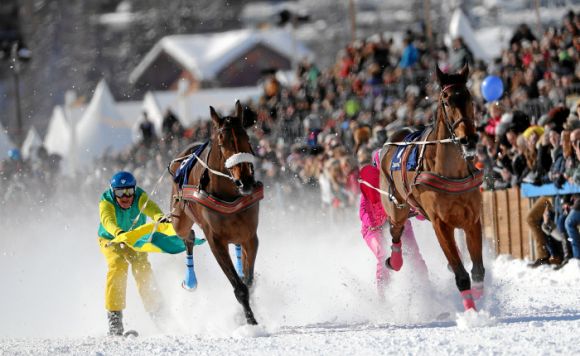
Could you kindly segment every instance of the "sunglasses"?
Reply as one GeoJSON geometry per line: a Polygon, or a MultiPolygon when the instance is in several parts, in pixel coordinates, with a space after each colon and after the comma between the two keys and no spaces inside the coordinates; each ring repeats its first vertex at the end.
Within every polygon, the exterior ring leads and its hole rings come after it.
{"type": "Polygon", "coordinates": [[[120,198],[125,197],[130,197],[134,196],[135,192],[135,188],[133,187],[128,187],[130,188],[125,188],[115,189],[114,192],[115,196],[120,198]]]}

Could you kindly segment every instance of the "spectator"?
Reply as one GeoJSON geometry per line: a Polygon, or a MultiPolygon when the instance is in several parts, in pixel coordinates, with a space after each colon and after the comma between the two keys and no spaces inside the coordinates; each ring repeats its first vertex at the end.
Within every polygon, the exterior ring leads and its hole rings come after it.
{"type": "MultiPolygon", "coordinates": [[[[580,259],[580,234],[577,226],[580,224],[580,198],[576,196],[574,199],[572,208],[569,213],[565,221],[565,227],[572,246],[573,258],[580,259]]],[[[571,184],[580,185],[580,166],[577,164],[580,159],[580,129],[576,129],[572,133],[570,138],[574,152],[575,163],[569,170],[568,179],[571,184]]]]}
{"type": "Polygon", "coordinates": [[[144,111],[142,114],[142,121],[139,127],[141,132],[142,140],[143,144],[147,147],[151,147],[155,140],[156,139],[155,130],[153,123],[149,120],[147,112],[144,111]]]}
{"type": "Polygon", "coordinates": [[[399,68],[404,69],[408,69],[412,67],[419,62],[419,53],[417,49],[413,44],[413,41],[411,37],[405,37],[403,41],[404,48],[402,54],[399,64],[399,68]]]}
{"type": "Polygon", "coordinates": [[[466,63],[471,67],[473,66],[474,60],[473,54],[466,44],[461,36],[460,36],[453,39],[451,51],[449,57],[450,68],[450,72],[453,73],[458,72],[466,63]]]}
{"type": "Polygon", "coordinates": [[[535,268],[545,264],[559,265],[562,261],[562,257],[557,254],[554,247],[553,240],[546,235],[542,229],[542,225],[544,222],[544,212],[548,209],[552,209],[553,205],[549,197],[539,197],[533,205],[527,216],[526,221],[532,233],[532,238],[535,245],[535,250],[537,259],[529,266],[535,268]]]}

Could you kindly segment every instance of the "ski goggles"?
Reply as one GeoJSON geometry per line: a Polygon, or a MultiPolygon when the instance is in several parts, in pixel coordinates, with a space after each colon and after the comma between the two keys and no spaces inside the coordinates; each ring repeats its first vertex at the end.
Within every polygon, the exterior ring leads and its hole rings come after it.
{"type": "Polygon", "coordinates": [[[114,195],[119,198],[126,197],[130,197],[134,196],[135,192],[135,188],[133,187],[129,187],[127,188],[122,188],[114,189],[114,195]]]}

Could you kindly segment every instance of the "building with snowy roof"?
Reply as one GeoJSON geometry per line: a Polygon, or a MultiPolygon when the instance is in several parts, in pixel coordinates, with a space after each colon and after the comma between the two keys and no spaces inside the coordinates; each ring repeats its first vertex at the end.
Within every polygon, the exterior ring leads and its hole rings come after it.
{"type": "Polygon", "coordinates": [[[292,62],[306,58],[313,59],[313,53],[302,44],[294,39],[288,30],[271,28],[265,30],[255,29],[244,29],[218,33],[187,35],[174,35],[164,37],[148,52],[128,78],[141,91],[177,89],[178,79],[188,79],[191,89],[218,87],[232,87],[255,86],[262,76],[263,71],[273,68],[280,70],[288,70],[292,68],[292,62]]]}

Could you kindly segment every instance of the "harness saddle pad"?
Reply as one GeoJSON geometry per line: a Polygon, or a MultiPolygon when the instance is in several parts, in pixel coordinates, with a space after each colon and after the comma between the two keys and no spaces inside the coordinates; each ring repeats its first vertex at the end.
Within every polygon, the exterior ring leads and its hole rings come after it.
{"type": "Polygon", "coordinates": [[[192,155],[183,161],[181,163],[179,167],[176,171],[174,177],[174,182],[178,184],[180,190],[183,185],[188,185],[188,178],[189,174],[195,165],[197,161],[197,159],[208,145],[210,141],[208,141],[196,147],[195,147],[192,155]]]}
{"type": "MultiPolygon", "coordinates": [[[[401,170],[401,163],[405,149],[410,149],[411,151],[408,158],[406,166],[407,171],[413,171],[417,168],[418,160],[419,145],[411,145],[407,146],[403,145],[404,146],[397,146],[395,153],[392,158],[391,165],[391,171],[401,170]]],[[[402,142],[410,142],[418,140],[421,136],[425,130],[419,130],[406,135],[402,142]]]]}

